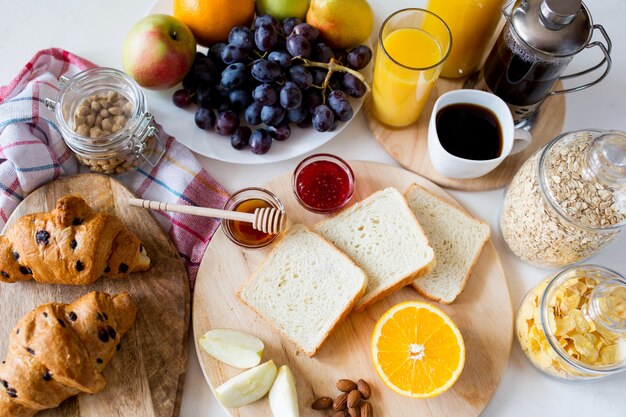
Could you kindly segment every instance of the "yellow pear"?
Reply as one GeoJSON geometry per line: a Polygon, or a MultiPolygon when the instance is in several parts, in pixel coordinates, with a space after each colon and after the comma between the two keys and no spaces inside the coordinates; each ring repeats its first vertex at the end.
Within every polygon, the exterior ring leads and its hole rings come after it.
{"type": "Polygon", "coordinates": [[[306,22],[314,26],[320,30],[321,36],[325,43],[334,48],[348,49],[363,43],[367,41],[372,31],[374,22],[374,17],[372,9],[366,0],[311,0],[310,6],[306,18],[306,22]]]}

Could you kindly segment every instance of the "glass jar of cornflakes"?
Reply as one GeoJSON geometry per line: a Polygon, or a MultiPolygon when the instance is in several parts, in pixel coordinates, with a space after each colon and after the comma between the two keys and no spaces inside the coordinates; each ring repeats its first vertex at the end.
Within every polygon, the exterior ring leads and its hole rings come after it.
{"type": "Polygon", "coordinates": [[[568,268],[557,274],[548,278],[531,290],[525,297],[519,309],[516,322],[516,332],[521,348],[536,368],[551,376],[569,380],[583,380],[600,378],[626,370],[626,278],[615,271],[595,265],[582,265],[568,268]]]}

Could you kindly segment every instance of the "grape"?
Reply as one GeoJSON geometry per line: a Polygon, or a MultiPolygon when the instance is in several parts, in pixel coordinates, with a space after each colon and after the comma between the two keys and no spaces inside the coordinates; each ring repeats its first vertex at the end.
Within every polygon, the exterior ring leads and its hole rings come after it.
{"type": "Polygon", "coordinates": [[[224,110],[219,112],[218,112],[216,120],[216,129],[217,133],[223,136],[228,136],[232,135],[239,126],[240,121],[238,115],[234,111],[230,110],[224,110]]]}
{"type": "Polygon", "coordinates": [[[320,87],[322,86],[327,74],[327,70],[320,68],[312,68],[309,70],[312,75],[312,83],[317,86],[320,87]]]}
{"type": "Polygon", "coordinates": [[[254,47],[254,36],[252,32],[249,28],[241,26],[236,26],[231,29],[228,39],[229,43],[230,44],[240,48],[244,50],[251,51],[254,47]]]}
{"type": "Polygon", "coordinates": [[[232,134],[231,139],[231,145],[234,149],[241,150],[248,146],[249,140],[252,132],[250,128],[246,126],[241,126],[232,134]]]}
{"type": "Polygon", "coordinates": [[[221,56],[222,61],[226,64],[239,63],[244,62],[247,56],[247,52],[243,49],[231,44],[227,44],[222,51],[221,56]]]}
{"type": "Polygon", "coordinates": [[[278,32],[280,25],[278,21],[273,17],[270,15],[260,15],[255,18],[254,22],[254,26],[255,30],[265,24],[273,26],[276,31],[278,32]]]}
{"type": "Polygon", "coordinates": [[[279,141],[283,141],[289,138],[291,134],[291,129],[289,125],[285,123],[278,126],[269,126],[267,130],[272,138],[279,141]]]}
{"type": "Polygon", "coordinates": [[[277,104],[272,106],[264,106],[261,111],[261,118],[262,122],[269,126],[274,126],[279,124],[283,119],[285,115],[285,110],[277,104]]]}
{"type": "Polygon", "coordinates": [[[313,127],[316,131],[323,132],[329,131],[334,122],[334,115],[332,110],[326,105],[323,104],[316,107],[312,117],[312,123],[313,127]]]}
{"type": "Polygon", "coordinates": [[[367,91],[365,84],[362,82],[355,76],[349,73],[345,73],[343,77],[342,90],[352,97],[359,98],[363,96],[367,91]]]}
{"type": "Polygon", "coordinates": [[[210,56],[214,62],[223,62],[222,59],[222,52],[226,45],[225,43],[217,43],[209,48],[208,52],[208,56],[210,56]]]}
{"type": "Polygon", "coordinates": [[[259,27],[257,27],[254,33],[254,40],[257,47],[260,51],[265,52],[271,50],[276,45],[278,41],[278,37],[276,28],[272,25],[268,24],[263,24],[259,27]]]}
{"type": "Polygon", "coordinates": [[[251,72],[252,76],[259,81],[264,82],[272,82],[279,78],[282,74],[282,70],[280,66],[274,62],[267,60],[263,59],[259,59],[253,62],[251,72]]]}
{"type": "Polygon", "coordinates": [[[211,60],[207,57],[202,54],[197,53],[192,70],[194,78],[198,85],[204,83],[211,84],[215,82],[215,80],[219,78],[219,70],[211,60]]]}
{"type": "Polygon", "coordinates": [[[287,120],[296,124],[301,122],[306,118],[308,114],[308,110],[307,109],[302,107],[298,107],[298,108],[288,110],[287,113],[287,120]]]}
{"type": "Polygon", "coordinates": [[[269,106],[274,104],[278,100],[278,95],[275,89],[272,85],[268,84],[261,84],[255,88],[252,92],[252,98],[260,103],[264,106],[269,106]]]}
{"type": "Polygon", "coordinates": [[[372,52],[369,47],[364,45],[360,45],[352,49],[347,55],[347,61],[348,67],[353,68],[351,69],[359,70],[367,66],[370,61],[372,57],[372,52]]]}
{"type": "Polygon", "coordinates": [[[329,94],[327,102],[329,107],[333,110],[336,115],[338,120],[343,122],[347,122],[351,119],[353,115],[353,111],[351,106],[349,102],[348,95],[342,91],[336,90],[329,94]]]}
{"type": "Polygon", "coordinates": [[[338,126],[339,122],[335,117],[335,119],[333,123],[328,131],[331,132],[336,130],[338,126]]]}
{"type": "Polygon", "coordinates": [[[204,84],[199,86],[196,90],[196,101],[199,106],[206,108],[212,107],[214,100],[213,101],[214,92],[213,88],[209,85],[204,84]]]}
{"type": "Polygon", "coordinates": [[[185,76],[182,81],[182,87],[185,89],[192,91],[196,89],[198,85],[198,83],[195,77],[193,66],[188,73],[185,76]]]}
{"type": "Polygon", "coordinates": [[[302,23],[302,20],[298,18],[293,17],[289,18],[288,18],[283,21],[283,31],[285,36],[289,36],[292,33],[295,26],[302,23]]]}
{"type": "Polygon", "coordinates": [[[305,67],[299,66],[293,66],[288,71],[289,79],[297,85],[301,90],[305,90],[309,88],[313,82],[313,77],[309,71],[305,67]]]}
{"type": "Polygon", "coordinates": [[[342,87],[343,81],[343,77],[342,73],[338,72],[334,72],[331,76],[329,82],[328,86],[329,86],[331,90],[340,90],[342,87]]]}
{"type": "Polygon", "coordinates": [[[253,101],[249,93],[242,89],[238,89],[230,92],[229,95],[229,100],[231,104],[231,108],[236,111],[241,111],[239,110],[246,108],[253,101]]]}
{"type": "Polygon", "coordinates": [[[310,113],[307,113],[306,117],[300,122],[299,122],[296,124],[299,128],[306,129],[311,127],[312,125],[312,117],[310,113]]]}
{"type": "Polygon", "coordinates": [[[307,91],[304,101],[303,108],[307,110],[310,114],[314,113],[316,107],[323,103],[324,99],[321,90],[315,89],[311,89],[307,91]]]}
{"type": "Polygon", "coordinates": [[[247,123],[251,125],[258,125],[262,123],[261,117],[261,113],[263,106],[260,102],[255,101],[249,105],[246,109],[244,113],[244,117],[247,123]]]}
{"type": "Polygon", "coordinates": [[[347,53],[345,50],[341,49],[336,49],[338,50],[334,50],[334,54],[335,60],[341,62],[339,63],[345,64],[347,59],[347,53]]]}
{"type": "Polygon", "coordinates": [[[226,89],[231,90],[243,84],[248,78],[248,73],[247,69],[245,65],[241,63],[235,63],[230,65],[224,69],[221,76],[221,80],[220,84],[226,89]]]}
{"type": "Polygon", "coordinates": [[[273,51],[267,56],[268,60],[272,61],[278,64],[282,67],[284,68],[288,68],[291,64],[292,57],[288,52],[284,51],[273,51]]]}
{"type": "Polygon", "coordinates": [[[192,103],[191,91],[184,89],[179,89],[172,95],[172,100],[175,105],[180,108],[185,108],[189,107],[192,103]]]}
{"type": "Polygon", "coordinates": [[[320,33],[318,29],[306,23],[302,23],[295,26],[293,30],[293,34],[298,35],[304,36],[309,42],[314,42],[318,38],[320,33]]]}
{"type": "Polygon", "coordinates": [[[302,92],[295,83],[288,81],[281,88],[279,97],[280,101],[280,105],[285,109],[294,109],[300,107],[302,100],[302,92]]]}
{"type": "Polygon", "coordinates": [[[287,38],[286,45],[287,50],[293,57],[299,56],[305,58],[309,58],[311,54],[311,46],[309,41],[302,35],[292,34],[287,38]]]}
{"type": "Polygon", "coordinates": [[[312,56],[315,61],[325,63],[329,63],[332,57],[334,57],[334,53],[330,47],[323,43],[318,43],[313,46],[312,56]]]}
{"type": "Polygon", "coordinates": [[[266,154],[270,150],[272,143],[272,139],[268,132],[264,129],[256,129],[251,135],[249,140],[249,144],[251,148],[252,153],[259,155],[266,154]]]}
{"type": "Polygon", "coordinates": [[[216,118],[213,110],[204,108],[199,108],[196,112],[194,118],[196,125],[201,129],[208,130],[212,129],[215,125],[216,118]]]}

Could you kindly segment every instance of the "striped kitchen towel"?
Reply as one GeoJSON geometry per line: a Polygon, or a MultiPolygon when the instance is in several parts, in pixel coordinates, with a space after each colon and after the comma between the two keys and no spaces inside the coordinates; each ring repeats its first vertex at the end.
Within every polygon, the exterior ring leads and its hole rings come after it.
{"type": "MultiPolygon", "coordinates": [[[[30,60],[13,81],[0,89],[0,229],[4,225],[15,208],[30,192],[45,183],[60,177],[88,171],[77,160],[62,138],[53,112],[45,106],[44,99],[56,97],[59,91],[58,79],[62,76],[71,77],[81,71],[96,66],[90,62],[61,49],[54,48],[40,51],[30,60]]],[[[216,181],[212,179],[188,149],[163,132],[161,138],[166,144],[166,154],[155,167],[146,166],[115,177],[133,190],[138,197],[172,203],[221,208],[229,195],[216,181]]],[[[176,213],[153,212],[156,218],[168,233],[186,264],[190,282],[192,288],[205,249],[219,224],[217,220],[176,213]]]]}

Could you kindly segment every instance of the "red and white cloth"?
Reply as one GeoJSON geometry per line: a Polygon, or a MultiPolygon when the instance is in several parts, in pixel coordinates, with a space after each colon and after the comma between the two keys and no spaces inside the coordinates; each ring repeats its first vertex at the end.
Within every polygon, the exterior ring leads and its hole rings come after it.
{"type": "MultiPolygon", "coordinates": [[[[7,85],[0,88],[0,228],[4,225],[13,211],[26,195],[43,184],[60,177],[88,171],[77,160],[62,138],[54,113],[45,106],[45,98],[55,98],[59,91],[59,79],[63,74],[68,78],[81,71],[96,66],[90,62],[61,49],[54,48],[40,51],[29,61],[16,78],[7,85]]],[[[190,151],[170,136],[164,134],[166,153],[155,168],[145,167],[115,177],[142,198],[180,204],[221,208],[228,197],[227,192],[214,180],[210,177],[190,151]]],[[[176,213],[152,212],[173,241],[186,265],[192,289],[202,256],[219,223],[213,219],[176,213]]]]}

